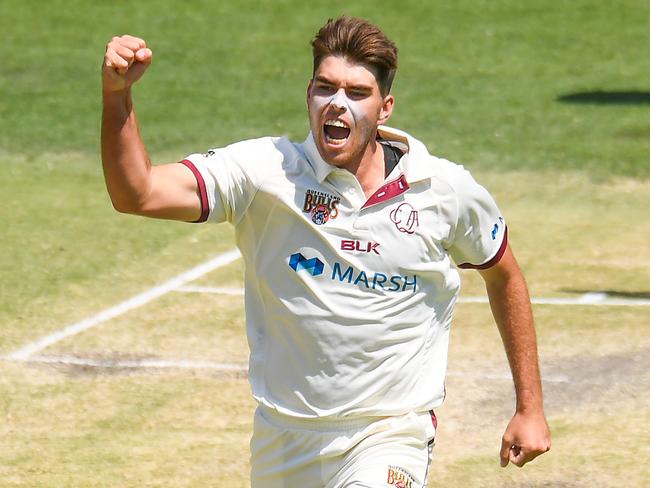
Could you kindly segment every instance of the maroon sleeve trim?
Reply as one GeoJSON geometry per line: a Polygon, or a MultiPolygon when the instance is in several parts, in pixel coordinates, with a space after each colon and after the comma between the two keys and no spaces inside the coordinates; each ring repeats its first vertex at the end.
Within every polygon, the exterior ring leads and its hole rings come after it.
{"type": "Polygon", "coordinates": [[[476,265],[469,263],[465,263],[458,265],[459,268],[466,269],[473,269],[482,270],[487,269],[495,265],[500,261],[504,254],[507,248],[508,244],[508,231],[507,226],[504,231],[504,236],[500,247],[498,251],[493,258],[484,264],[476,265]]]}
{"type": "Polygon", "coordinates": [[[205,182],[200,172],[192,162],[186,159],[180,162],[190,169],[194,175],[197,181],[198,186],[201,205],[201,214],[198,220],[192,222],[194,223],[201,223],[206,221],[208,217],[209,213],[209,206],[206,187],[205,182]]]}

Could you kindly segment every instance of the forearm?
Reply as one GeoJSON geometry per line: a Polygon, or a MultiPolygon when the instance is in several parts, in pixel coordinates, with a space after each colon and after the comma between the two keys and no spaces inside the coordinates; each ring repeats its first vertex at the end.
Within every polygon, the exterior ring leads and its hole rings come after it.
{"type": "Polygon", "coordinates": [[[487,282],[486,286],[493,314],[501,335],[512,373],[516,392],[517,410],[521,412],[532,410],[543,411],[543,404],[542,391],[539,368],[535,328],[528,291],[523,275],[519,272],[505,275],[500,280],[493,282],[487,282]]]}
{"type": "Polygon", "coordinates": [[[152,166],[140,134],[131,96],[131,86],[139,80],[151,63],[153,54],[142,39],[128,35],[112,38],[107,46],[102,67],[102,82],[103,104],[101,139],[101,150],[104,174],[108,192],[114,206],[118,211],[159,218],[187,221],[197,221],[203,212],[197,179],[186,166],[180,163],[152,166]]]}
{"type": "Polygon", "coordinates": [[[550,434],[544,413],[541,380],[539,370],[535,328],[529,296],[524,277],[509,246],[500,261],[490,268],[480,271],[485,282],[493,314],[501,335],[512,373],[516,394],[516,411],[503,436],[500,453],[501,465],[505,467],[509,462],[522,466],[541,454],[549,450],[551,445],[550,434]]]}
{"type": "Polygon", "coordinates": [[[151,165],[143,142],[141,138],[136,116],[133,107],[130,90],[116,91],[103,94],[103,105],[101,139],[101,151],[104,175],[109,195],[114,206],[117,210],[127,212],[137,209],[150,190],[150,175],[151,165]]]}

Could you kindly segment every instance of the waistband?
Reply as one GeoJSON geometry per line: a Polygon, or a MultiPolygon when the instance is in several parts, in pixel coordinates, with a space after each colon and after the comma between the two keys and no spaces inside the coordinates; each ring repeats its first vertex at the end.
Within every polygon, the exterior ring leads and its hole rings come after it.
{"type": "MultiPolygon", "coordinates": [[[[409,413],[392,416],[374,416],[352,417],[348,418],[344,417],[321,417],[307,418],[290,416],[279,413],[275,410],[261,404],[256,408],[256,413],[263,417],[267,421],[281,428],[286,428],[319,431],[339,431],[360,430],[376,422],[392,418],[400,418],[409,415],[409,413]]],[[[425,416],[430,418],[434,426],[437,427],[437,422],[433,410],[424,412],[416,412],[416,416],[425,416]]]]}

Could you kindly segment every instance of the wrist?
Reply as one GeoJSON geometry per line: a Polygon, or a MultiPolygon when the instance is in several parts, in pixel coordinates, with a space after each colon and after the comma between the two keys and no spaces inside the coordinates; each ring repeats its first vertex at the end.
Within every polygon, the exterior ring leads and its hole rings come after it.
{"type": "Polygon", "coordinates": [[[541,381],[538,375],[535,377],[524,380],[522,378],[515,382],[516,411],[521,413],[536,412],[543,412],[543,397],[541,381]]]}
{"type": "Polygon", "coordinates": [[[132,109],[132,100],[130,87],[118,90],[108,90],[104,87],[102,94],[104,107],[108,109],[117,110],[123,110],[129,113],[132,109]]]}
{"type": "Polygon", "coordinates": [[[120,99],[125,99],[130,97],[131,91],[131,86],[117,87],[112,87],[106,84],[103,84],[102,89],[102,93],[104,98],[120,99]]]}
{"type": "Polygon", "coordinates": [[[517,401],[515,412],[519,414],[530,416],[531,415],[540,415],[544,416],[544,409],[542,401],[528,402],[523,402],[517,401]]]}

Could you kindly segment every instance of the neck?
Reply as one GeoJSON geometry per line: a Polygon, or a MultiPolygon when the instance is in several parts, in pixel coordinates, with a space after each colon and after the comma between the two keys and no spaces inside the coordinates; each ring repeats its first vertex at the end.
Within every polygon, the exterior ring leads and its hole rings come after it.
{"type": "Polygon", "coordinates": [[[356,177],[367,199],[384,183],[385,169],[384,153],[379,143],[373,138],[366,148],[359,162],[352,167],[346,168],[349,171],[356,177]]]}

